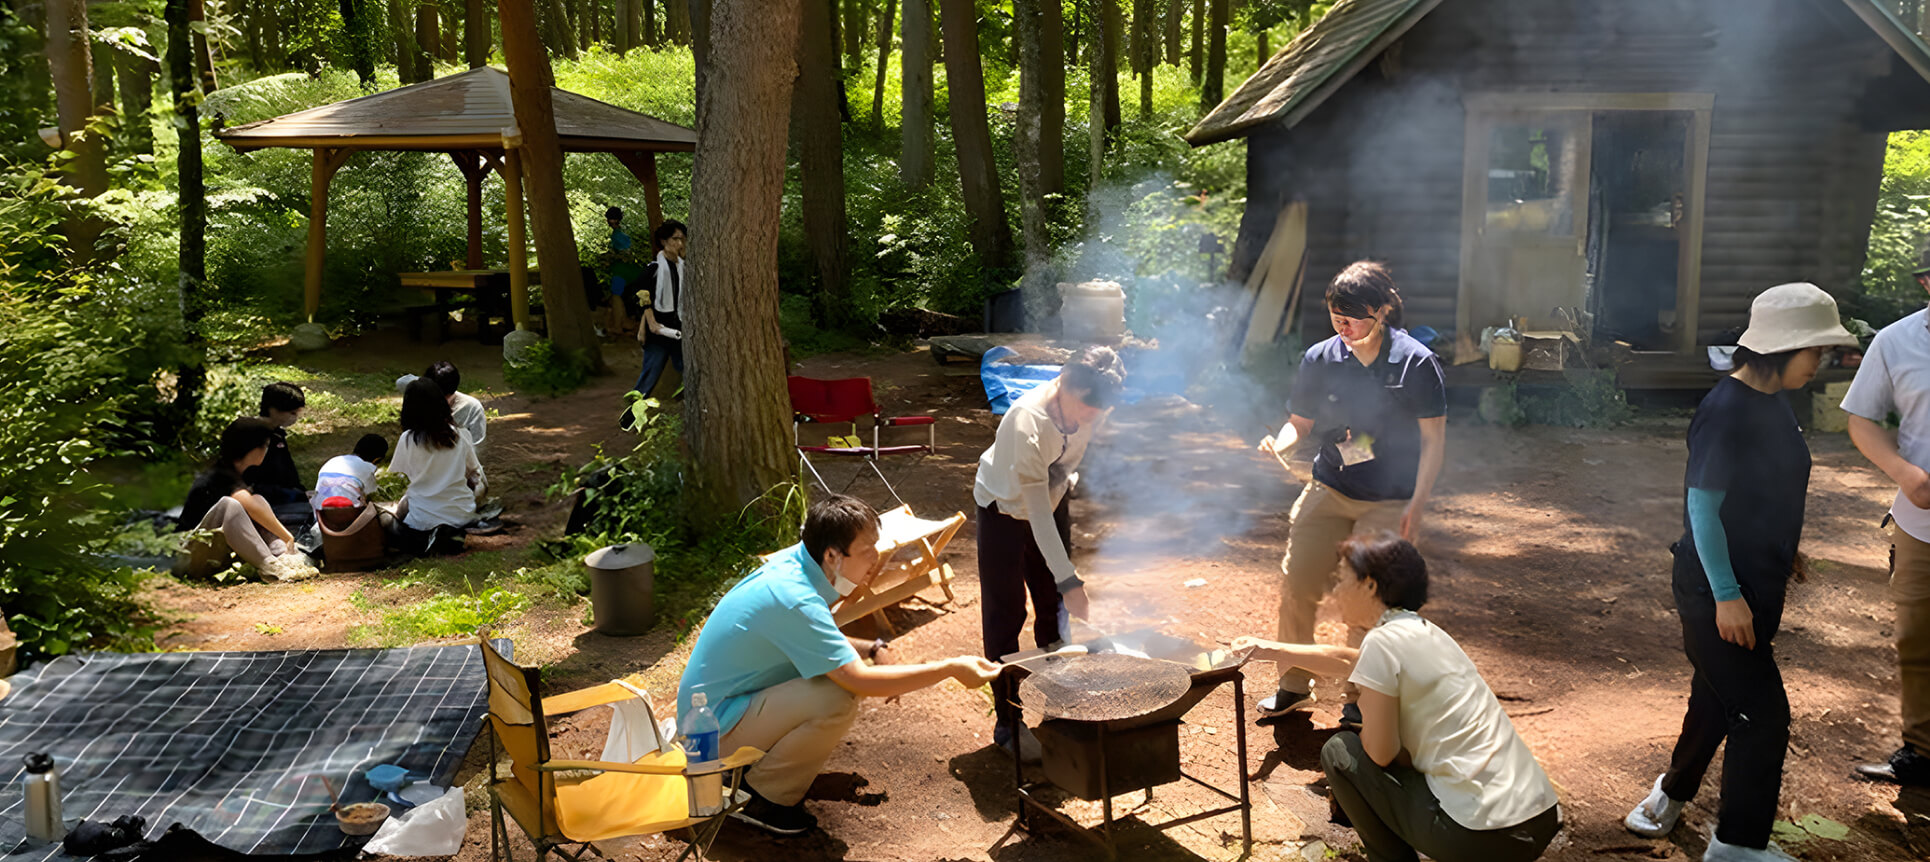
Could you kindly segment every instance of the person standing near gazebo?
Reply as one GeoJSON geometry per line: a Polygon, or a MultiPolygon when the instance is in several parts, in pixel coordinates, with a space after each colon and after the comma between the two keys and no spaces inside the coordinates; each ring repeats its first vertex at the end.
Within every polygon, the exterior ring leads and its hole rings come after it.
{"type": "Polygon", "coordinates": [[[633,389],[647,396],[652,393],[660,379],[666,364],[673,365],[681,374],[684,368],[681,344],[682,330],[681,311],[684,307],[687,283],[683,256],[688,232],[681,222],[667,219],[654,231],[653,240],[660,250],[646,275],[646,284],[654,275],[654,285],[644,306],[643,323],[638,330],[638,338],[643,348],[642,369],[633,389]]]}

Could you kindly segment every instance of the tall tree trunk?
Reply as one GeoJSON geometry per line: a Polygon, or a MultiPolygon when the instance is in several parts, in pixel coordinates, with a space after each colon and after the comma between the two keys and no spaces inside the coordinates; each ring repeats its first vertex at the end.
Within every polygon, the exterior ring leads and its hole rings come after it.
{"type": "MultiPolygon", "coordinates": [[[[563,0],[545,0],[548,17],[552,24],[551,29],[553,41],[549,45],[552,51],[567,58],[574,59],[577,55],[574,35],[563,0]]],[[[522,2],[522,0],[499,0],[499,5],[509,2],[522,2]]]]}
{"type": "Polygon", "coordinates": [[[640,16],[640,27],[633,27],[632,33],[641,37],[641,43],[633,39],[633,43],[654,48],[662,42],[662,36],[656,12],[655,0],[631,0],[634,10],[632,14],[640,16]]]}
{"type": "Polygon", "coordinates": [[[278,7],[276,3],[263,3],[259,6],[263,19],[263,29],[264,47],[267,57],[266,71],[275,72],[287,68],[287,56],[283,48],[282,37],[282,24],[278,7]]]}
{"type": "Polygon", "coordinates": [[[460,24],[457,16],[452,8],[443,8],[440,13],[441,25],[441,33],[439,58],[448,63],[453,64],[464,62],[465,58],[460,24]]]}
{"type": "Polygon", "coordinates": [[[933,20],[931,0],[903,0],[901,71],[901,180],[911,189],[924,189],[934,179],[933,122],[934,85],[932,72],[933,20]]]}
{"type": "Polygon", "coordinates": [[[1108,120],[1108,107],[1117,112],[1116,62],[1113,56],[1118,43],[1111,38],[1106,20],[1116,14],[1115,0],[1096,0],[1101,6],[1094,10],[1094,20],[1087,52],[1089,64],[1090,88],[1089,115],[1089,189],[1097,190],[1101,180],[1109,130],[1116,124],[1108,120]]]}
{"type": "Polygon", "coordinates": [[[573,21],[577,37],[576,46],[581,51],[587,51],[593,43],[592,36],[595,7],[589,0],[574,0],[572,9],[573,13],[573,21]]]}
{"type": "Polygon", "coordinates": [[[1099,0],[1100,8],[1099,28],[1101,64],[1094,68],[1103,70],[1097,76],[1102,85],[1105,130],[1109,133],[1121,124],[1121,115],[1118,82],[1118,75],[1123,53],[1123,21],[1117,0],[1099,0]]]}
{"type": "Polygon", "coordinates": [[[691,45],[695,69],[694,83],[697,96],[701,98],[710,66],[709,55],[710,44],[709,29],[710,0],[673,0],[685,9],[684,29],[687,41],[691,45]]]}
{"type": "Polygon", "coordinates": [[[1157,0],[1134,0],[1131,46],[1132,56],[1131,68],[1139,83],[1139,109],[1142,120],[1152,117],[1152,70],[1158,64],[1159,44],[1155,33],[1157,0]]]}
{"type": "Polygon", "coordinates": [[[686,323],[685,434],[690,453],[686,508],[694,525],[720,525],[734,522],[734,515],[773,487],[796,478],[796,455],[789,445],[791,412],[786,394],[784,352],[778,325],[777,249],[785,167],[786,129],[784,118],[797,68],[791,55],[773,47],[795,45],[801,19],[798,0],[717,0],[712,23],[716,49],[712,79],[697,103],[698,142],[692,182],[691,277],[704,297],[682,313],[686,323]]]}
{"type": "Polygon", "coordinates": [[[879,21],[877,71],[872,110],[872,123],[875,133],[882,134],[882,115],[887,67],[891,50],[897,0],[884,0],[879,21]]]}
{"type": "MultiPolygon", "coordinates": [[[[371,0],[339,0],[338,5],[343,22],[344,38],[350,66],[356,73],[363,90],[372,89],[375,84],[376,48],[379,41],[378,7],[374,7],[371,0]]],[[[397,39],[408,40],[406,20],[402,32],[397,39]]]]}
{"type": "Polygon", "coordinates": [[[437,7],[428,3],[420,3],[416,8],[414,27],[415,44],[424,79],[432,79],[434,75],[434,58],[439,52],[439,24],[437,7]]]}
{"type": "Polygon", "coordinates": [[[263,51],[262,32],[263,9],[271,4],[262,0],[252,0],[238,7],[243,18],[244,42],[246,51],[251,65],[258,73],[267,68],[263,51]]]}
{"type": "Polygon", "coordinates": [[[174,431],[163,438],[177,439],[194,424],[206,378],[203,324],[207,308],[205,290],[205,241],[207,213],[198,111],[197,77],[192,58],[189,0],[165,0],[164,17],[168,37],[165,58],[177,136],[177,199],[180,219],[177,286],[185,351],[170,412],[174,431]]]}
{"type": "Polygon", "coordinates": [[[614,0],[614,15],[611,33],[611,42],[614,49],[620,56],[626,55],[631,48],[636,46],[628,25],[631,5],[631,0],[614,0]]]}
{"type": "Polygon", "coordinates": [[[831,28],[837,0],[801,0],[801,25],[796,51],[798,74],[791,105],[791,136],[800,164],[803,221],[818,280],[817,317],[826,327],[843,328],[853,321],[848,285],[848,231],[842,158],[842,136],[837,100],[837,59],[839,47],[831,28]]]}
{"type": "Polygon", "coordinates": [[[977,11],[973,0],[941,0],[941,15],[951,117],[965,203],[971,218],[971,240],[982,265],[989,273],[997,273],[1012,266],[1014,246],[1004,207],[990,141],[977,28],[977,11]]]}
{"type": "MultiPolygon", "coordinates": [[[[417,74],[416,53],[413,46],[413,25],[407,14],[403,0],[388,0],[388,22],[399,82],[404,85],[417,83],[425,79],[417,74]]],[[[342,6],[345,11],[350,10],[353,0],[343,0],[342,6]]]]}
{"type": "Polygon", "coordinates": [[[529,0],[499,0],[498,9],[516,124],[522,135],[522,146],[518,149],[537,254],[542,265],[543,293],[550,339],[558,349],[585,356],[598,374],[604,371],[600,347],[583,291],[574,236],[562,178],[563,156],[556,127],[551,92],[553,77],[548,58],[535,36],[534,13],[529,0]]]}
{"type": "MultiPolygon", "coordinates": [[[[46,55],[55,94],[58,123],[64,149],[77,155],[64,163],[62,179],[83,198],[96,198],[107,190],[104,141],[97,134],[87,133],[86,126],[97,105],[91,91],[93,68],[85,0],[48,0],[45,6],[46,55]]],[[[104,227],[93,218],[75,218],[66,225],[67,236],[75,261],[85,262],[91,258],[95,242],[104,227]]]]}
{"type": "Polygon", "coordinates": [[[671,42],[682,45],[690,44],[689,20],[687,0],[665,0],[664,30],[671,42]]]}
{"type": "Polygon", "coordinates": [[[1167,0],[1163,22],[1163,29],[1165,63],[1176,67],[1180,64],[1182,55],[1182,21],[1184,13],[1184,0],[1167,0]]]}
{"type": "Polygon", "coordinates": [[[867,12],[865,0],[843,0],[843,16],[842,20],[845,56],[849,66],[855,70],[861,70],[864,37],[869,31],[867,24],[867,12]]]}
{"type": "MultiPolygon", "coordinates": [[[[91,92],[93,100],[93,107],[89,114],[98,116],[113,113],[115,109],[115,51],[107,48],[92,57],[92,73],[91,92]]],[[[111,138],[103,138],[103,147],[111,148],[112,144],[111,138]]]]}
{"type": "Polygon", "coordinates": [[[1229,11],[1229,0],[1209,0],[1211,9],[1207,32],[1209,47],[1204,80],[1201,86],[1201,111],[1210,111],[1223,100],[1226,59],[1226,45],[1229,11]]]}
{"type": "Polygon", "coordinates": [[[219,88],[211,48],[205,31],[206,19],[204,0],[190,0],[189,7],[190,20],[204,26],[194,28],[192,40],[196,67],[200,74],[202,91],[208,94],[219,88]]]}
{"type": "Polygon", "coordinates": [[[601,0],[586,0],[587,4],[589,27],[588,36],[583,46],[586,50],[591,44],[606,44],[602,24],[603,18],[601,4],[601,0]]]}
{"type": "Polygon", "coordinates": [[[1020,203],[1024,256],[1023,286],[1029,295],[1038,295],[1056,281],[1051,266],[1048,196],[1058,192],[1054,185],[1063,181],[1063,146],[1064,72],[1061,47],[1062,7],[1059,0],[1015,0],[1014,23],[1020,50],[1020,95],[1015,144],[1020,190],[1020,203]]]}
{"type": "Polygon", "coordinates": [[[123,137],[129,150],[138,154],[152,154],[154,141],[151,116],[154,64],[150,59],[123,56],[117,64],[123,126],[123,137]]]}
{"type": "Polygon", "coordinates": [[[1086,4],[1085,0],[1075,0],[1072,4],[1073,18],[1067,33],[1065,63],[1069,67],[1078,65],[1080,52],[1079,48],[1082,42],[1083,24],[1085,13],[1086,4]]]}
{"type": "Polygon", "coordinates": [[[465,59],[469,68],[473,69],[487,65],[493,42],[486,0],[465,0],[465,18],[464,25],[465,59]]]}
{"type": "Polygon", "coordinates": [[[1208,25],[1207,0],[1192,0],[1192,16],[1191,39],[1189,56],[1190,80],[1196,88],[1201,84],[1203,77],[1203,50],[1204,34],[1208,25]]]}
{"type": "Polygon", "coordinates": [[[1270,30],[1262,29],[1255,34],[1256,40],[1257,67],[1265,65],[1272,55],[1270,44],[1270,30]]]}

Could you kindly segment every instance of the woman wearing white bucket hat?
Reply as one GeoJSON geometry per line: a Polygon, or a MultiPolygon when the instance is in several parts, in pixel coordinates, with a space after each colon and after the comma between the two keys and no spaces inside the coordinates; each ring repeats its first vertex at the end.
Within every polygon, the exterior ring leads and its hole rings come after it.
{"type": "Polygon", "coordinates": [[[1795,567],[1810,467],[1807,445],[1783,391],[1803,387],[1814,377],[1827,348],[1856,345],[1856,339],[1841,325],[1835,301],[1815,284],[1797,283],[1772,287],[1755,298],[1736,356],[1736,370],[1717,384],[1699,405],[1689,430],[1683,537],[1674,545],[1673,591],[1694,676],[1687,714],[1667,772],[1658,777],[1651,793],[1624,820],[1635,833],[1657,838],[1673,830],[1684,804],[1695,795],[1719,745],[1727,738],[1718,825],[1703,857],[1705,861],[1791,859],[1768,841],[1776,812],[1789,725],[1789,706],[1771,644],[1779,628],[1787,582],[1795,567]]]}

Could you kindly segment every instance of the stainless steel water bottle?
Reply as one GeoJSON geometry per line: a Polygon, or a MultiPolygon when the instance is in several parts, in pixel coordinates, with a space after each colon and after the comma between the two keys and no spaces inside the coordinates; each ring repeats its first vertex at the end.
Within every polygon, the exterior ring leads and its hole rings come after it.
{"type": "Polygon", "coordinates": [[[53,758],[47,753],[30,753],[23,758],[26,771],[23,777],[25,806],[25,829],[28,836],[36,841],[53,842],[63,840],[66,832],[63,824],[58,773],[53,758]]]}

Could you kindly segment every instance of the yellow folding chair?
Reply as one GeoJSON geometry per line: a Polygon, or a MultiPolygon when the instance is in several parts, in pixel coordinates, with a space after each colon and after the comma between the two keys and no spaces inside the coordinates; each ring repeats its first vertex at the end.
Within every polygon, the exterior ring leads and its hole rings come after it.
{"type": "Polygon", "coordinates": [[[539,862],[554,850],[560,858],[574,860],[594,849],[590,842],[690,828],[695,834],[678,860],[694,855],[700,860],[736,803],[744,769],[758,761],[765,752],[745,746],[698,772],[691,772],[682,749],[651,753],[632,763],[551,759],[546,718],[637,698],[635,690],[615,682],[545,698],[537,698],[538,670],[514,665],[485,640],[480,644],[485,658],[489,695],[490,754],[488,784],[491,800],[491,859],[510,859],[508,820],[512,818],[534,845],[539,862]],[[692,778],[723,773],[725,810],[713,816],[693,817],[689,815],[688,788],[692,778]],[[498,769],[498,744],[510,760],[510,774],[503,777],[498,769]],[[574,853],[560,848],[575,844],[574,853]]]}

